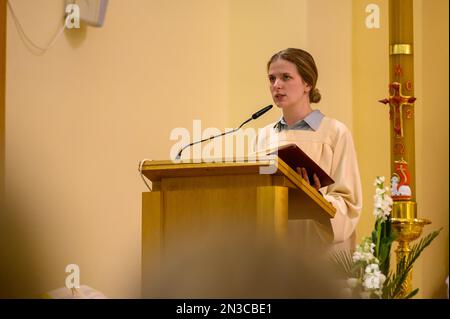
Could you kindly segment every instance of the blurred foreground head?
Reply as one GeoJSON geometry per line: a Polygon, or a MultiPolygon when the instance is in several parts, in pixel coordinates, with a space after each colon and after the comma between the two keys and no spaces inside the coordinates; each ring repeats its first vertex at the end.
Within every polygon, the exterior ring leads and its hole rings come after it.
{"type": "Polygon", "coordinates": [[[36,287],[39,278],[34,268],[35,258],[35,253],[33,247],[33,237],[26,229],[33,229],[28,225],[29,221],[25,220],[16,205],[15,206],[2,200],[0,203],[0,299],[11,298],[32,298],[37,296],[36,287]]]}
{"type": "Polygon", "coordinates": [[[200,234],[181,234],[172,243],[165,243],[163,256],[161,263],[155,263],[151,269],[143,269],[143,272],[149,274],[143,276],[143,298],[337,298],[339,292],[323,248],[312,244],[306,245],[301,248],[297,245],[291,245],[288,240],[276,240],[270,236],[265,237],[250,228],[226,227],[222,225],[206,229],[200,234]]]}

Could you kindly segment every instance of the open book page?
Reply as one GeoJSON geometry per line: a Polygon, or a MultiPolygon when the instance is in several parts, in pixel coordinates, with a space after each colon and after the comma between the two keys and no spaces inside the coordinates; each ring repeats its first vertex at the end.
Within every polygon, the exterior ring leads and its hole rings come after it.
{"type": "Polygon", "coordinates": [[[273,149],[266,150],[263,152],[258,152],[257,155],[276,155],[295,171],[297,167],[301,168],[302,167],[306,169],[308,173],[309,180],[312,181],[313,179],[313,175],[316,174],[320,181],[322,187],[330,185],[334,183],[334,180],[315,162],[303,151],[294,143],[283,145],[273,149]]]}

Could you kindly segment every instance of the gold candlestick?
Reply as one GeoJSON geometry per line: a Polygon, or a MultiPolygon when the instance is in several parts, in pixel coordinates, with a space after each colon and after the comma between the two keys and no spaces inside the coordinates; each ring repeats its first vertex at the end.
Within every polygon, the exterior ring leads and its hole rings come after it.
{"type": "MultiPolygon", "coordinates": [[[[389,98],[379,101],[384,104],[389,104],[390,121],[391,175],[392,198],[394,202],[391,217],[392,226],[397,236],[398,247],[396,251],[397,263],[404,257],[408,258],[411,250],[409,243],[420,237],[424,225],[432,223],[428,220],[417,218],[417,205],[415,201],[415,142],[414,119],[414,103],[416,99],[414,95],[413,32],[413,0],[389,0],[390,70],[389,98]]],[[[403,296],[407,295],[411,290],[412,273],[410,270],[401,294],[403,296]]]]}

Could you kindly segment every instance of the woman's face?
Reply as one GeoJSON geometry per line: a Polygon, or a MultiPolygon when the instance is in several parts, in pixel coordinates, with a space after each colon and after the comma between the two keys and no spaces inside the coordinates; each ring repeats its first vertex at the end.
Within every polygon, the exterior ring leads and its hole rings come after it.
{"type": "Polygon", "coordinates": [[[306,84],[298,72],[295,64],[282,59],[278,59],[270,64],[268,72],[268,75],[270,83],[270,88],[273,100],[276,105],[282,109],[305,105],[305,103],[309,102],[309,92],[311,88],[308,84],[306,84]]]}

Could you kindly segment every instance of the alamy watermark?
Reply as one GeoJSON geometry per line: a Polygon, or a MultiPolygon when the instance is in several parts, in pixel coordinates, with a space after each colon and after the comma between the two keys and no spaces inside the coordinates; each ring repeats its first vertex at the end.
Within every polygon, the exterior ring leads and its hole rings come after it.
{"type": "Polygon", "coordinates": [[[65,282],[65,286],[70,289],[79,289],[80,287],[80,269],[78,265],[76,264],[70,264],[66,266],[65,271],[65,272],[70,274],[66,276],[65,282]]]}
{"type": "MultiPolygon", "coordinates": [[[[266,163],[259,167],[260,174],[274,174],[278,169],[277,153],[276,149],[269,154],[263,152],[258,148],[257,140],[262,134],[262,129],[246,128],[233,133],[224,135],[204,142],[193,145],[185,149],[181,157],[181,161],[188,159],[195,163],[201,163],[243,161],[250,163],[266,163]]],[[[178,157],[180,150],[190,143],[217,136],[234,130],[231,128],[226,128],[223,133],[219,128],[209,127],[202,130],[201,120],[193,120],[192,125],[192,134],[187,128],[179,127],[172,129],[169,139],[172,141],[178,141],[171,147],[170,154],[170,159],[175,162],[179,161],[178,157]]],[[[268,141],[272,141],[275,135],[270,133],[274,130],[267,130],[270,135],[265,138],[268,141]]]]}
{"type": "Polygon", "coordinates": [[[369,29],[379,29],[380,27],[380,9],[378,5],[376,4],[371,3],[366,6],[365,11],[366,13],[370,13],[366,16],[365,23],[366,27],[369,29]]]}
{"type": "Polygon", "coordinates": [[[65,22],[65,27],[69,29],[76,28],[80,28],[80,9],[78,5],[73,3],[71,4],[67,4],[66,8],[65,9],[66,14],[67,14],[65,22]]]}

